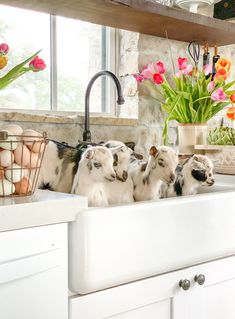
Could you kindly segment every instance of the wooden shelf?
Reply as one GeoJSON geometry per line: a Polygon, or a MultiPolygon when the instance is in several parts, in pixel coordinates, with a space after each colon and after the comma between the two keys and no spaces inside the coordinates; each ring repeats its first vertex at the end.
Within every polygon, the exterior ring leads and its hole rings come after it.
{"type": "Polygon", "coordinates": [[[190,41],[197,41],[201,44],[207,43],[211,46],[217,45],[221,46],[235,43],[235,24],[228,22],[192,13],[179,9],[171,8],[150,2],[146,0],[47,0],[0,0],[0,4],[2,4],[29,9],[67,17],[69,17],[109,26],[128,30],[161,37],[165,37],[167,32],[170,39],[189,42],[190,41]]]}

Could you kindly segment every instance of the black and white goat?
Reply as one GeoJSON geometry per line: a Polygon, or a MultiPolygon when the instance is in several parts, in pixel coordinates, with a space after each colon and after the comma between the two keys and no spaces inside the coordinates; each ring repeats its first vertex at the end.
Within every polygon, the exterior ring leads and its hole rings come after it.
{"type": "Polygon", "coordinates": [[[82,155],[80,162],[79,162],[77,171],[74,178],[72,189],[72,193],[88,197],[88,202],[89,206],[108,206],[108,199],[105,185],[107,181],[111,184],[116,179],[116,175],[113,166],[113,158],[111,150],[103,146],[95,146],[86,149],[86,150],[82,155]]]}
{"type": "Polygon", "coordinates": [[[204,155],[197,154],[186,160],[181,164],[178,165],[176,171],[176,179],[173,185],[163,184],[161,188],[161,198],[173,197],[178,196],[189,195],[193,195],[197,193],[200,186],[211,186],[214,184],[213,167],[212,161],[208,157],[204,155]]]}
{"type": "Polygon", "coordinates": [[[132,150],[123,143],[119,141],[109,141],[105,143],[104,142],[104,146],[109,148],[112,150],[113,160],[113,167],[116,175],[116,179],[111,185],[107,181],[105,184],[106,193],[108,198],[108,203],[111,205],[115,205],[133,202],[133,183],[131,178],[128,174],[128,167],[130,160],[131,156],[137,156],[132,150]]]}
{"type": "Polygon", "coordinates": [[[168,184],[175,182],[175,170],[178,164],[178,157],[175,151],[168,147],[164,146],[159,146],[157,149],[154,145],[150,148],[148,161],[142,161],[134,159],[130,163],[128,171],[133,180],[134,188],[134,200],[139,201],[159,199],[159,192],[162,182],[170,183],[168,184]]]}
{"type": "Polygon", "coordinates": [[[38,188],[46,188],[54,191],[61,192],[70,193],[73,182],[73,179],[78,167],[78,163],[80,159],[80,154],[78,150],[63,143],[58,142],[54,141],[49,141],[46,147],[44,157],[42,164],[38,181],[38,188]]]}

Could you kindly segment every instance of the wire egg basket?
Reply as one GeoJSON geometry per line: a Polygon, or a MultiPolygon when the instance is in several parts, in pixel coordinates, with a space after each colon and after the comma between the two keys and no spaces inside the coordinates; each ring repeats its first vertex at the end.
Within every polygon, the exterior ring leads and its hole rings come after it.
{"type": "Polygon", "coordinates": [[[47,142],[48,142],[46,133],[40,134],[34,131],[35,135],[12,135],[7,131],[0,131],[0,197],[19,197],[31,195],[35,192],[44,155],[47,142]]]}

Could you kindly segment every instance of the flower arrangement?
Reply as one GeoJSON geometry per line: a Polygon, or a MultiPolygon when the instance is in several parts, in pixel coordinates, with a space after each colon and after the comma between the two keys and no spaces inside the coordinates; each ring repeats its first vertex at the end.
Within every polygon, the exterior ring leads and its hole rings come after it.
{"type": "MultiPolygon", "coordinates": [[[[21,63],[12,68],[10,71],[0,78],[0,90],[4,88],[10,84],[15,80],[24,74],[30,71],[37,72],[42,70],[46,68],[46,65],[44,61],[38,57],[38,53],[42,50],[40,50],[25,60],[21,63]],[[29,62],[28,66],[25,65],[29,62]]],[[[6,67],[6,66],[8,62],[8,57],[9,47],[6,43],[2,43],[1,45],[0,43],[0,70],[6,67]]]]}
{"type": "MultiPolygon", "coordinates": [[[[168,121],[175,120],[180,123],[186,124],[191,123],[199,124],[200,123],[205,123],[216,114],[229,104],[235,102],[235,90],[230,91],[230,88],[235,84],[235,80],[229,83],[225,82],[230,75],[231,63],[228,59],[220,58],[215,65],[216,74],[212,75],[210,72],[210,67],[206,66],[203,71],[199,70],[188,63],[188,59],[179,57],[177,61],[177,73],[175,69],[170,84],[165,75],[166,69],[164,63],[160,61],[148,64],[140,73],[133,75],[138,82],[145,82],[149,88],[159,93],[160,97],[158,101],[161,103],[163,109],[167,114],[164,121],[164,126],[163,133],[164,143],[167,144],[168,121]]],[[[235,120],[235,106],[232,111],[233,117],[235,120]]],[[[231,116],[231,109],[227,111],[227,116],[231,116]]]]}

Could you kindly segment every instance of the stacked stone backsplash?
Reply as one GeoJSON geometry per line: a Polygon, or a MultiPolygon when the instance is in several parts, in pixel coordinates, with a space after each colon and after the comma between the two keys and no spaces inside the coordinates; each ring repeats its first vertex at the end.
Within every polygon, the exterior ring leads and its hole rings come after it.
{"type": "MultiPolygon", "coordinates": [[[[21,114],[14,112],[8,113],[4,112],[0,114],[0,128],[9,124],[15,124],[19,125],[24,129],[31,128],[41,132],[47,132],[48,138],[67,143],[74,146],[80,141],[82,141],[83,127],[83,117],[77,116],[70,116],[66,117],[53,115],[21,114]]],[[[91,125],[90,129],[92,134],[92,142],[98,142],[110,139],[128,141],[137,141],[136,132],[136,121],[124,119],[115,119],[111,118],[104,120],[101,118],[91,118],[91,125]]]]}

